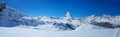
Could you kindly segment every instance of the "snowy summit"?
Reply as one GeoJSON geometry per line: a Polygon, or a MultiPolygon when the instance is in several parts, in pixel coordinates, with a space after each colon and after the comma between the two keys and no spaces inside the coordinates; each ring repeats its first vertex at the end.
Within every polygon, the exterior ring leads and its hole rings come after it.
{"type": "Polygon", "coordinates": [[[97,28],[97,29],[106,28],[120,28],[120,19],[119,21],[120,17],[120,16],[107,16],[109,15],[103,16],[105,15],[101,16],[97,16],[93,15],[95,16],[90,16],[86,18],[82,19],[81,18],[77,19],[71,16],[70,12],[68,11],[66,12],[65,17],[53,17],[41,16],[37,16],[35,17],[29,16],[25,14],[21,13],[21,12],[7,6],[6,5],[5,3],[0,3],[0,12],[1,10],[0,15],[0,27],[15,27],[30,28],[40,30],[54,30],[63,31],[70,30],[74,30],[80,27],[81,28],[82,27],[83,28],[87,28],[87,26],[91,27],[92,29],[97,28]]]}
{"type": "Polygon", "coordinates": [[[71,17],[70,13],[68,12],[70,11],[67,11],[65,16],[67,17],[71,17]]]}
{"type": "Polygon", "coordinates": [[[5,3],[0,3],[0,34],[1,32],[0,37],[9,37],[7,36],[12,37],[120,37],[120,16],[112,16],[108,15],[98,16],[94,16],[96,15],[89,16],[85,18],[80,18],[78,17],[77,19],[71,16],[70,12],[68,10],[66,13],[64,17],[54,17],[50,16],[52,17],[42,16],[37,16],[33,17],[29,15],[24,14],[19,11],[18,11],[15,9],[8,6],[7,7],[5,3]],[[63,32],[56,32],[57,31],[65,31],[63,32]],[[42,30],[46,30],[47,31],[42,31],[42,30]],[[55,32],[51,32],[51,31],[55,31],[55,32]]]}

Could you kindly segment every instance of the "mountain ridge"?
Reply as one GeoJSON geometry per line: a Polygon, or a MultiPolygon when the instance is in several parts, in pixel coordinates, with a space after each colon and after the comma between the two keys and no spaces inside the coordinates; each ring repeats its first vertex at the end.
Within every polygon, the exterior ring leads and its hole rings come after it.
{"type": "Polygon", "coordinates": [[[0,11],[1,9],[0,15],[1,13],[0,18],[0,27],[23,27],[21,26],[28,27],[32,27],[34,29],[38,29],[41,30],[41,29],[45,30],[43,29],[48,30],[46,29],[51,30],[74,30],[79,27],[86,25],[90,25],[92,26],[91,28],[95,28],[93,27],[97,28],[120,28],[120,16],[112,16],[108,15],[98,16],[92,15],[87,17],[83,19],[79,18],[75,18],[71,16],[69,12],[68,11],[64,17],[52,17],[42,16],[36,17],[38,16],[35,17],[29,16],[18,11],[5,5],[4,4],[6,3],[0,3],[0,11]],[[95,25],[96,26],[94,26],[91,25],[95,25]],[[4,5],[5,7],[2,6],[4,5]]]}

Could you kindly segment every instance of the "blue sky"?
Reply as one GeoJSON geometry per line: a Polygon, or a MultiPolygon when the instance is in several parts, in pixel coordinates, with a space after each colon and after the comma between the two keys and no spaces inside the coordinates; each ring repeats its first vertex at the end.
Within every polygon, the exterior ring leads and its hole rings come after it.
{"type": "Polygon", "coordinates": [[[113,16],[120,15],[120,0],[0,0],[1,3],[2,1],[7,3],[7,5],[20,11],[26,14],[33,16],[55,16],[60,17],[65,15],[66,11],[70,11],[71,15],[74,17],[85,17],[89,16],[93,14],[97,16],[101,16],[101,15],[105,14],[113,16]]]}

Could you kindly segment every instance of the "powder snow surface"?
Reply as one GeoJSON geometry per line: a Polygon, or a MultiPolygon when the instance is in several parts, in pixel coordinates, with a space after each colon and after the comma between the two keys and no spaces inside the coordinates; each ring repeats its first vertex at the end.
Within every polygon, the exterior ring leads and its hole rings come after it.
{"type": "MultiPolygon", "coordinates": [[[[81,30],[81,29],[78,29],[73,31],[44,31],[45,30],[25,29],[25,28],[5,28],[5,27],[0,27],[0,37],[116,37],[116,35],[118,31],[118,29],[97,29],[95,30],[95,29],[92,30],[92,29],[91,30],[81,30]]],[[[119,33],[120,33],[120,32],[119,33]]],[[[119,34],[120,35],[120,34],[119,34]]],[[[119,36],[118,37],[119,37],[119,36]]]]}

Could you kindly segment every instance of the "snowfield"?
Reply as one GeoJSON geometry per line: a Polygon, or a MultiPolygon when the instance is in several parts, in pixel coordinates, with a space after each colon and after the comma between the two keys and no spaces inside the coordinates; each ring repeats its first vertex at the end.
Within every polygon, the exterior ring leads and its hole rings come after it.
{"type": "Polygon", "coordinates": [[[120,37],[120,15],[116,16],[105,15],[101,16],[94,16],[96,15],[89,16],[85,18],[75,18],[70,15],[69,11],[67,12],[65,16],[61,17],[54,17],[50,16],[52,17],[44,16],[34,16],[36,17],[29,16],[20,12],[21,11],[18,11],[15,9],[8,6],[7,7],[5,3],[0,3],[0,37],[120,37]]]}
{"type": "MultiPolygon", "coordinates": [[[[81,30],[81,29],[78,29],[73,31],[44,31],[44,30],[35,30],[35,29],[17,28],[17,27],[14,27],[14,28],[6,28],[6,27],[0,27],[0,37],[116,37],[116,36],[118,29],[93,29],[93,30],[81,30]]],[[[120,37],[120,36],[117,36],[120,37]]],[[[120,33],[120,32],[119,33],[120,33]]],[[[120,34],[119,35],[120,35],[120,34]]]]}

